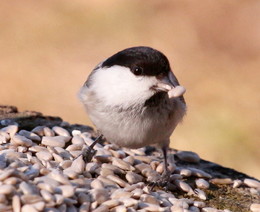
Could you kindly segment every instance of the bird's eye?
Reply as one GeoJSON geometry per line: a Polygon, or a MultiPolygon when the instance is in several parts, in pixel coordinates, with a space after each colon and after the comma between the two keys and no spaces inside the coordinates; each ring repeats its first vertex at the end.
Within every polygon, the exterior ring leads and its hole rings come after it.
{"type": "Polygon", "coordinates": [[[133,72],[135,75],[141,75],[143,72],[143,68],[141,67],[134,67],[133,72]]]}

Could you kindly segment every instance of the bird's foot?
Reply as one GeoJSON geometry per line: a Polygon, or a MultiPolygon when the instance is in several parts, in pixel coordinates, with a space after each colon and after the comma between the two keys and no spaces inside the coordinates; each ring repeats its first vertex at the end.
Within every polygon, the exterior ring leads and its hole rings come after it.
{"type": "Polygon", "coordinates": [[[148,185],[151,186],[150,188],[152,192],[154,188],[157,187],[163,188],[167,190],[168,190],[168,186],[170,182],[170,175],[171,175],[170,171],[166,171],[168,172],[164,172],[159,180],[153,182],[149,182],[148,185]]]}
{"type": "Polygon", "coordinates": [[[92,148],[88,147],[84,149],[82,154],[83,158],[83,160],[87,163],[89,163],[92,159],[94,155],[95,155],[97,151],[92,148]]]}
{"type": "Polygon", "coordinates": [[[94,150],[94,146],[103,138],[103,136],[101,133],[94,141],[91,145],[84,149],[82,154],[83,158],[83,160],[87,163],[91,161],[93,157],[96,153],[98,151],[94,150]]]}

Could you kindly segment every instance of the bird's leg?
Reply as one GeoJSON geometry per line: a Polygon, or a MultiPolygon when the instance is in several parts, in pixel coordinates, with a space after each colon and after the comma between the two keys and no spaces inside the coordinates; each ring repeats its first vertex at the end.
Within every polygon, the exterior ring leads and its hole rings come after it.
{"type": "Polygon", "coordinates": [[[167,183],[170,177],[170,173],[171,174],[168,168],[168,164],[167,160],[168,162],[167,156],[168,144],[166,147],[166,145],[162,147],[162,149],[164,160],[164,171],[162,175],[162,181],[165,181],[167,183]]]}
{"type": "Polygon", "coordinates": [[[97,151],[93,149],[96,143],[97,143],[103,138],[103,134],[100,134],[94,141],[90,146],[84,149],[82,154],[83,156],[83,160],[87,163],[91,161],[96,152],[97,151]]]}
{"type": "Polygon", "coordinates": [[[152,191],[155,186],[163,187],[167,187],[167,185],[169,182],[170,178],[170,174],[171,174],[169,169],[168,168],[167,155],[168,145],[164,145],[162,148],[163,155],[164,161],[164,170],[162,174],[162,176],[158,181],[149,183],[150,187],[151,185],[151,189],[152,191]]]}

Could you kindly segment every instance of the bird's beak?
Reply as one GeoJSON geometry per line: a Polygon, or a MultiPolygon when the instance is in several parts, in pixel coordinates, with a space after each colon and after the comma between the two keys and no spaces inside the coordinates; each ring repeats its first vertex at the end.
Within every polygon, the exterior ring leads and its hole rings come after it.
{"type": "Polygon", "coordinates": [[[163,91],[167,92],[169,91],[178,85],[178,83],[175,77],[171,71],[166,75],[160,76],[160,75],[156,77],[158,81],[156,85],[153,88],[154,90],[159,91],[163,91]]]}
{"type": "Polygon", "coordinates": [[[176,98],[183,95],[186,91],[186,90],[183,86],[177,85],[179,84],[176,78],[172,72],[170,71],[168,74],[168,75],[161,77],[157,77],[158,81],[158,83],[152,88],[157,91],[162,91],[167,92],[170,98],[176,98]]]}

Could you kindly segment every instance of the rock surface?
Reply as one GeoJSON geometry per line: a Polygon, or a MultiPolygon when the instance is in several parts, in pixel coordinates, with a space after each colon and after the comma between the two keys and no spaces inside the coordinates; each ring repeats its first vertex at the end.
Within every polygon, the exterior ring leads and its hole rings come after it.
{"type": "Polygon", "coordinates": [[[152,190],[151,183],[160,179],[163,168],[161,152],[151,146],[134,150],[119,147],[106,141],[96,146],[97,153],[89,163],[85,163],[81,155],[84,149],[90,145],[96,135],[90,127],[81,125],[71,125],[56,117],[46,117],[36,112],[25,112],[19,113],[16,107],[0,106],[0,211],[128,211],[214,211],[232,211],[236,212],[245,211],[259,211],[260,199],[260,184],[258,180],[236,171],[202,159],[195,153],[170,149],[169,154],[171,161],[169,168],[172,172],[170,179],[166,185],[155,186],[152,190]],[[52,141],[57,142],[54,146],[52,141]]]}

